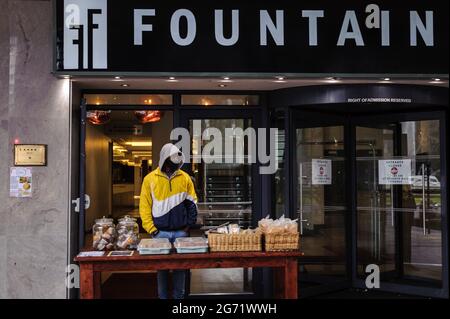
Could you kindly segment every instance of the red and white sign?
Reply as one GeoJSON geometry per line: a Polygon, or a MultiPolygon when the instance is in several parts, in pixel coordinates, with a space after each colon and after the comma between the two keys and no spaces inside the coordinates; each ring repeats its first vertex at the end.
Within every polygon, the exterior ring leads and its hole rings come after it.
{"type": "Polygon", "coordinates": [[[328,159],[312,159],[312,184],[315,185],[331,185],[332,183],[332,161],[328,159]]]}
{"type": "Polygon", "coordinates": [[[379,176],[379,185],[400,185],[411,184],[411,159],[394,159],[390,160],[378,160],[379,176]]]}

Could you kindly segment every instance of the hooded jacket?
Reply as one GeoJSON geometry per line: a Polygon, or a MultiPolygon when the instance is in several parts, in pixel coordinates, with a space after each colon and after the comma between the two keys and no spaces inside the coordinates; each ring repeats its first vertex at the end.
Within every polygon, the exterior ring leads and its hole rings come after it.
{"type": "Polygon", "coordinates": [[[144,178],[141,190],[139,211],[142,221],[143,228],[150,234],[158,230],[178,230],[195,224],[197,217],[197,198],[193,182],[188,174],[180,169],[185,160],[183,155],[178,167],[176,171],[169,177],[161,170],[165,161],[171,156],[179,153],[180,151],[175,145],[168,143],[163,146],[160,153],[159,166],[144,178]]]}

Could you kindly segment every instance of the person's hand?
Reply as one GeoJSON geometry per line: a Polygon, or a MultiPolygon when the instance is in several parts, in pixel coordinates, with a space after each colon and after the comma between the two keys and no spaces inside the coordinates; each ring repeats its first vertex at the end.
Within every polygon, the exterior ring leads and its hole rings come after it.
{"type": "Polygon", "coordinates": [[[159,232],[159,230],[157,230],[155,231],[150,234],[151,236],[151,238],[155,238],[155,235],[156,237],[159,232]]]}

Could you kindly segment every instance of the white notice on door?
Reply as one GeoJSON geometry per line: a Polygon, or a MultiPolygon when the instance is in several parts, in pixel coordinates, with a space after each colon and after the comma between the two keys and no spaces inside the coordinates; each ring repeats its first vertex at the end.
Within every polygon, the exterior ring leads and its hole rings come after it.
{"type": "Polygon", "coordinates": [[[312,184],[315,185],[331,185],[332,183],[332,161],[327,159],[312,159],[312,184]]]}
{"type": "Polygon", "coordinates": [[[411,159],[400,159],[396,160],[379,160],[378,164],[379,172],[379,185],[400,185],[411,184],[411,159]]]}

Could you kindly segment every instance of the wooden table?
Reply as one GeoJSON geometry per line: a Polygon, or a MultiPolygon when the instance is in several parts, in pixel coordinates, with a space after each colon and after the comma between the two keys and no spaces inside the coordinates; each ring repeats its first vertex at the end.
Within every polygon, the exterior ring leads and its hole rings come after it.
{"type": "Polygon", "coordinates": [[[178,254],[174,252],[167,255],[140,255],[136,250],[132,256],[122,257],[108,257],[106,253],[103,257],[76,257],[74,260],[79,263],[80,269],[80,298],[85,299],[93,299],[101,298],[101,272],[126,271],[142,271],[172,269],[191,269],[214,268],[238,268],[269,267],[274,269],[274,297],[280,299],[297,299],[298,295],[297,289],[298,267],[297,258],[303,254],[299,251],[283,252],[220,252],[196,254],[178,254]]]}

